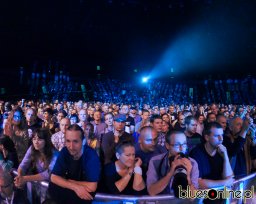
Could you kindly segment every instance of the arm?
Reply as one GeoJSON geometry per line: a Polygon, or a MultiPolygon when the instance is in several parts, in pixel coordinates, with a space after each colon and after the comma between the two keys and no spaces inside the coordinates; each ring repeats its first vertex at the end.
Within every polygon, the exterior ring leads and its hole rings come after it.
{"type": "Polygon", "coordinates": [[[66,188],[75,192],[79,198],[87,200],[92,200],[93,198],[87,190],[83,185],[80,185],[72,181],[67,180],[59,176],[52,174],[51,177],[51,182],[63,188],[66,188]]]}
{"type": "Polygon", "coordinates": [[[139,191],[143,190],[145,187],[145,183],[142,176],[142,170],[140,166],[142,165],[142,160],[140,158],[136,158],[138,159],[136,163],[135,164],[134,173],[133,188],[134,190],[139,191]]]}
{"type": "Polygon", "coordinates": [[[153,161],[151,159],[150,161],[148,170],[147,175],[147,185],[148,191],[150,195],[156,195],[160,193],[169,185],[171,177],[173,176],[176,166],[181,165],[182,165],[181,160],[177,159],[179,155],[177,155],[172,163],[170,171],[161,179],[160,180],[156,179],[158,178],[156,171],[155,167],[154,169],[153,161]],[[153,180],[152,181],[152,176],[155,179],[153,180]]]}
{"type": "Polygon", "coordinates": [[[198,183],[199,181],[199,186],[201,189],[205,189],[217,187],[222,186],[231,186],[233,184],[234,180],[232,176],[229,177],[225,179],[219,180],[215,180],[203,179],[199,178],[198,183]]]}
{"type": "Polygon", "coordinates": [[[128,173],[119,180],[115,182],[115,186],[116,186],[119,192],[122,192],[127,186],[130,180],[132,175],[129,174],[132,174],[132,170],[129,170],[129,173],[128,173]]]}
{"type": "Polygon", "coordinates": [[[220,146],[219,144],[217,151],[218,149],[218,153],[222,156],[224,161],[223,166],[222,177],[225,179],[231,176],[233,176],[233,171],[230,164],[228,156],[226,147],[221,144],[220,146]]]}
{"type": "Polygon", "coordinates": [[[164,190],[169,183],[171,178],[172,177],[174,172],[172,170],[168,172],[167,175],[155,183],[148,186],[148,191],[151,196],[157,195],[158,194],[164,190]]]}

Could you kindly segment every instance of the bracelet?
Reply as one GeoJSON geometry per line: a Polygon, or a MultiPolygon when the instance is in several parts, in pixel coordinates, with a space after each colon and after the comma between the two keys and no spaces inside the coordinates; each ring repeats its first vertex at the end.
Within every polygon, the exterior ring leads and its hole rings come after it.
{"type": "Polygon", "coordinates": [[[137,166],[134,168],[134,173],[141,175],[142,175],[142,171],[141,167],[137,166]]]}

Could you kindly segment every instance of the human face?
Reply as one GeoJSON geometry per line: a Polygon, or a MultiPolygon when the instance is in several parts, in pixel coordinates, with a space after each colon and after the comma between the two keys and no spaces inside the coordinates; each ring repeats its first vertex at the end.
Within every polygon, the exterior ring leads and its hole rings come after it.
{"type": "Polygon", "coordinates": [[[167,122],[166,121],[162,121],[162,131],[163,133],[167,133],[169,130],[169,126],[167,122]]]}
{"type": "Polygon", "coordinates": [[[199,116],[198,121],[199,124],[203,124],[204,118],[204,116],[199,116]]]}
{"type": "Polygon", "coordinates": [[[223,116],[224,117],[219,117],[217,121],[222,127],[224,131],[225,129],[226,131],[227,123],[227,119],[223,116]]]}
{"type": "Polygon", "coordinates": [[[106,116],[105,114],[105,122],[107,125],[108,126],[112,126],[113,124],[113,116],[111,114],[107,114],[106,116]]]}
{"type": "Polygon", "coordinates": [[[96,105],[95,108],[96,112],[97,111],[100,109],[99,105],[96,105]]]}
{"type": "Polygon", "coordinates": [[[140,136],[140,141],[141,149],[147,152],[151,152],[155,150],[155,148],[157,141],[157,134],[156,130],[153,129],[152,131],[150,130],[148,130],[142,133],[143,135],[140,136]]]}
{"type": "Polygon", "coordinates": [[[161,108],[160,109],[160,114],[162,115],[166,113],[165,109],[161,108]]]}
{"type": "Polygon", "coordinates": [[[51,116],[50,115],[48,112],[44,112],[43,114],[44,120],[49,120],[51,116]]]}
{"type": "Polygon", "coordinates": [[[133,166],[135,161],[135,148],[132,146],[128,146],[124,148],[122,153],[120,154],[116,153],[119,155],[119,160],[124,166],[128,167],[128,168],[133,166]]]}
{"type": "Polygon", "coordinates": [[[21,113],[19,111],[15,111],[17,112],[14,112],[13,119],[12,121],[14,125],[16,125],[20,124],[22,117],[21,113]]]}
{"type": "Polygon", "coordinates": [[[35,121],[35,117],[36,119],[34,111],[32,109],[28,109],[26,112],[26,115],[25,115],[27,122],[31,122],[35,121]]]}
{"type": "Polygon", "coordinates": [[[237,118],[233,120],[231,125],[231,129],[233,134],[236,134],[241,131],[242,127],[243,121],[241,118],[237,118]]]}
{"type": "Polygon", "coordinates": [[[223,140],[223,129],[221,128],[217,128],[213,127],[212,129],[211,127],[211,133],[210,135],[206,135],[205,137],[206,141],[210,144],[211,147],[215,149],[221,144],[222,144],[223,140]]]}
{"type": "Polygon", "coordinates": [[[101,117],[101,113],[98,111],[97,110],[94,114],[94,120],[96,121],[100,121],[101,117]]]}
{"type": "Polygon", "coordinates": [[[157,132],[161,132],[162,130],[162,119],[155,119],[153,123],[153,127],[157,132]]]}
{"type": "Polygon", "coordinates": [[[2,198],[5,198],[9,196],[12,192],[12,183],[8,183],[7,180],[7,179],[1,177],[0,180],[0,193],[2,198]]]}
{"type": "Polygon", "coordinates": [[[169,122],[170,122],[170,119],[168,115],[163,115],[162,118],[164,121],[169,122]]]}
{"type": "Polygon", "coordinates": [[[120,111],[120,113],[125,114],[125,115],[128,114],[129,110],[128,106],[126,105],[122,106],[122,107],[120,111]]]}
{"type": "Polygon", "coordinates": [[[172,113],[174,112],[174,107],[172,106],[169,107],[169,112],[172,113]]]}
{"type": "Polygon", "coordinates": [[[88,138],[90,134],[93,134],[93,129],[90,127],[92,126],[86,125],[86,127],[84,131],[85,134],[88,138]]]}
{"type": "Polygon", "coordinates": [[[67,130],[65,136],[65,144],[69,152],[73,157],[75,159],[79,159],[81,157],[82,153],[82,145],[81,132],[79,131],[73,131],[67,130]]]}
{"type": "Polygon", "coordinates": [[[120,122],[114,121],[114,126],[115,130],[120,131],[124,130],[125,124],[125,122],[120,122]]]}
{"type": "Polygon", "coordinates": [[[186,125],[186,130],[189,132],[194,134],[195,132],[196,134],[197,125],[197,121],[195,120],[191,120],[189,125],[186,125]]]}
{"type": "Polygon", "coordinates": [[[72,125],[77,123],[78,122],[76,117],[71,117],[70,120],[70,124],[72,125]]]}
{"type": "Polygon", "coordinates": [[[149,112],[143,112],[142,116],[142,120],[148,120],[149,116],[150,116],[149,112]]]}
{"type": "Polygon", "coordinates": [[[185,154],[187,151],[187,144],[186,135],[185,137],[184,133],[176,133],[178,134],[174,134],[170,135],[171,139],[170,137],[170,144],[167,144],[167,149],[169,149],[170,156],[171,155],[176,155],[181,152],[185,154]]]}
{"type": "Polygon", "coordinates": [[[180,115],[178,121],[181,125],[185,125],[185,116],[184,115],[180,115]]]}
{"type": "Polygon", "coordinates": [[[60,124],[60,121],[64,118],[64,114],[63,113],[59,113],[58,112],[57,119],[60,124]]]}
{"type": "Polygon", "coordinates": [[[210,114],[208,118],[208,122],[212,122],[216,121],[216,115],[214,114],[210,114]]]}
{"type": "Polygon", "coordinates": [[[84,110],[80,110],[79,115],[79,117],[80,121],[85,122],[86,120],[86,111],[84,110]]]}
{"type": "Polygon", "coordinates": [[[32,140],[34,148],[39,151],[42,152],[45,146],[45,140],[40,138],[36,135],[37,136],[34,136],[32,140]]]}
{"type": "Polygon", "coordinates": [[[60,129],[63,134],[65,134],[67,129],[70,125],[70,120],[67,118],[63,118],[60,122],[60,129]]]}

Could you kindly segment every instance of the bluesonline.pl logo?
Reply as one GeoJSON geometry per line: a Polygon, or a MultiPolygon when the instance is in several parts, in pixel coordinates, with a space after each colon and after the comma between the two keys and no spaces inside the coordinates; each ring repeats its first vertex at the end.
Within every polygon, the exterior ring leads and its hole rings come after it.
{"type": "Polygon", "coordinates": [[[179,190],[179,198],[184,199],[196,199],[194,198],[203,199],[208,199],[212,200],[219,199],[225,199],[229,198],[238,199],[243,199],[244,203],[246,203],[246,199],[252,199],[254,195],[254,186],[252,186],[250,190],[242,190],[244,191],[236,190],[230,190],[227,188],[225,186],[223,190],[207,189],[202,189],[194,190],[194,194],[193,195],[190,189],[190,185],[189,187],[188,185],[186,190],[182,190],[182,186],[178,186],[179,190]]]}

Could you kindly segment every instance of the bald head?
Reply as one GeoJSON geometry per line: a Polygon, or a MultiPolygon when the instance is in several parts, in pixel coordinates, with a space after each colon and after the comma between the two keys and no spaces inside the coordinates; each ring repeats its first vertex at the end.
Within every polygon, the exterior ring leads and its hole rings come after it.
{"type": "Polygon", "coordinates": [[[149,126],[146,126],[142,128],[140,133],[139,140],[140,146],[142,151],[146,152],[150,152],[155,150],[156,143],[157,139],[157,132],[153,127],[149,126]]]}
{"type": "Polygon", "coordinates": [[[230,131],[231,130],[233,134],[236,134],[241,131],[242,127],[243,121],[241,118],[237,117],[235,118],[231,121],[230,127],[230,131]]]}
{"type": "Polygon", "coordinates": [[[63,134],[65,134],[67,129],[71,124],[70,123],[70,119],[68,118],[63,118],[62,120],[61,118],[60,125],[60,129],[63,134]]]}
{"type": "Polygon", "coordinates": [[[222,126],[223,130],[226,130],[227,124],[227,120],[225,116],[223,115],[217,115],[216,122],[217,122],[222,126]]]}

